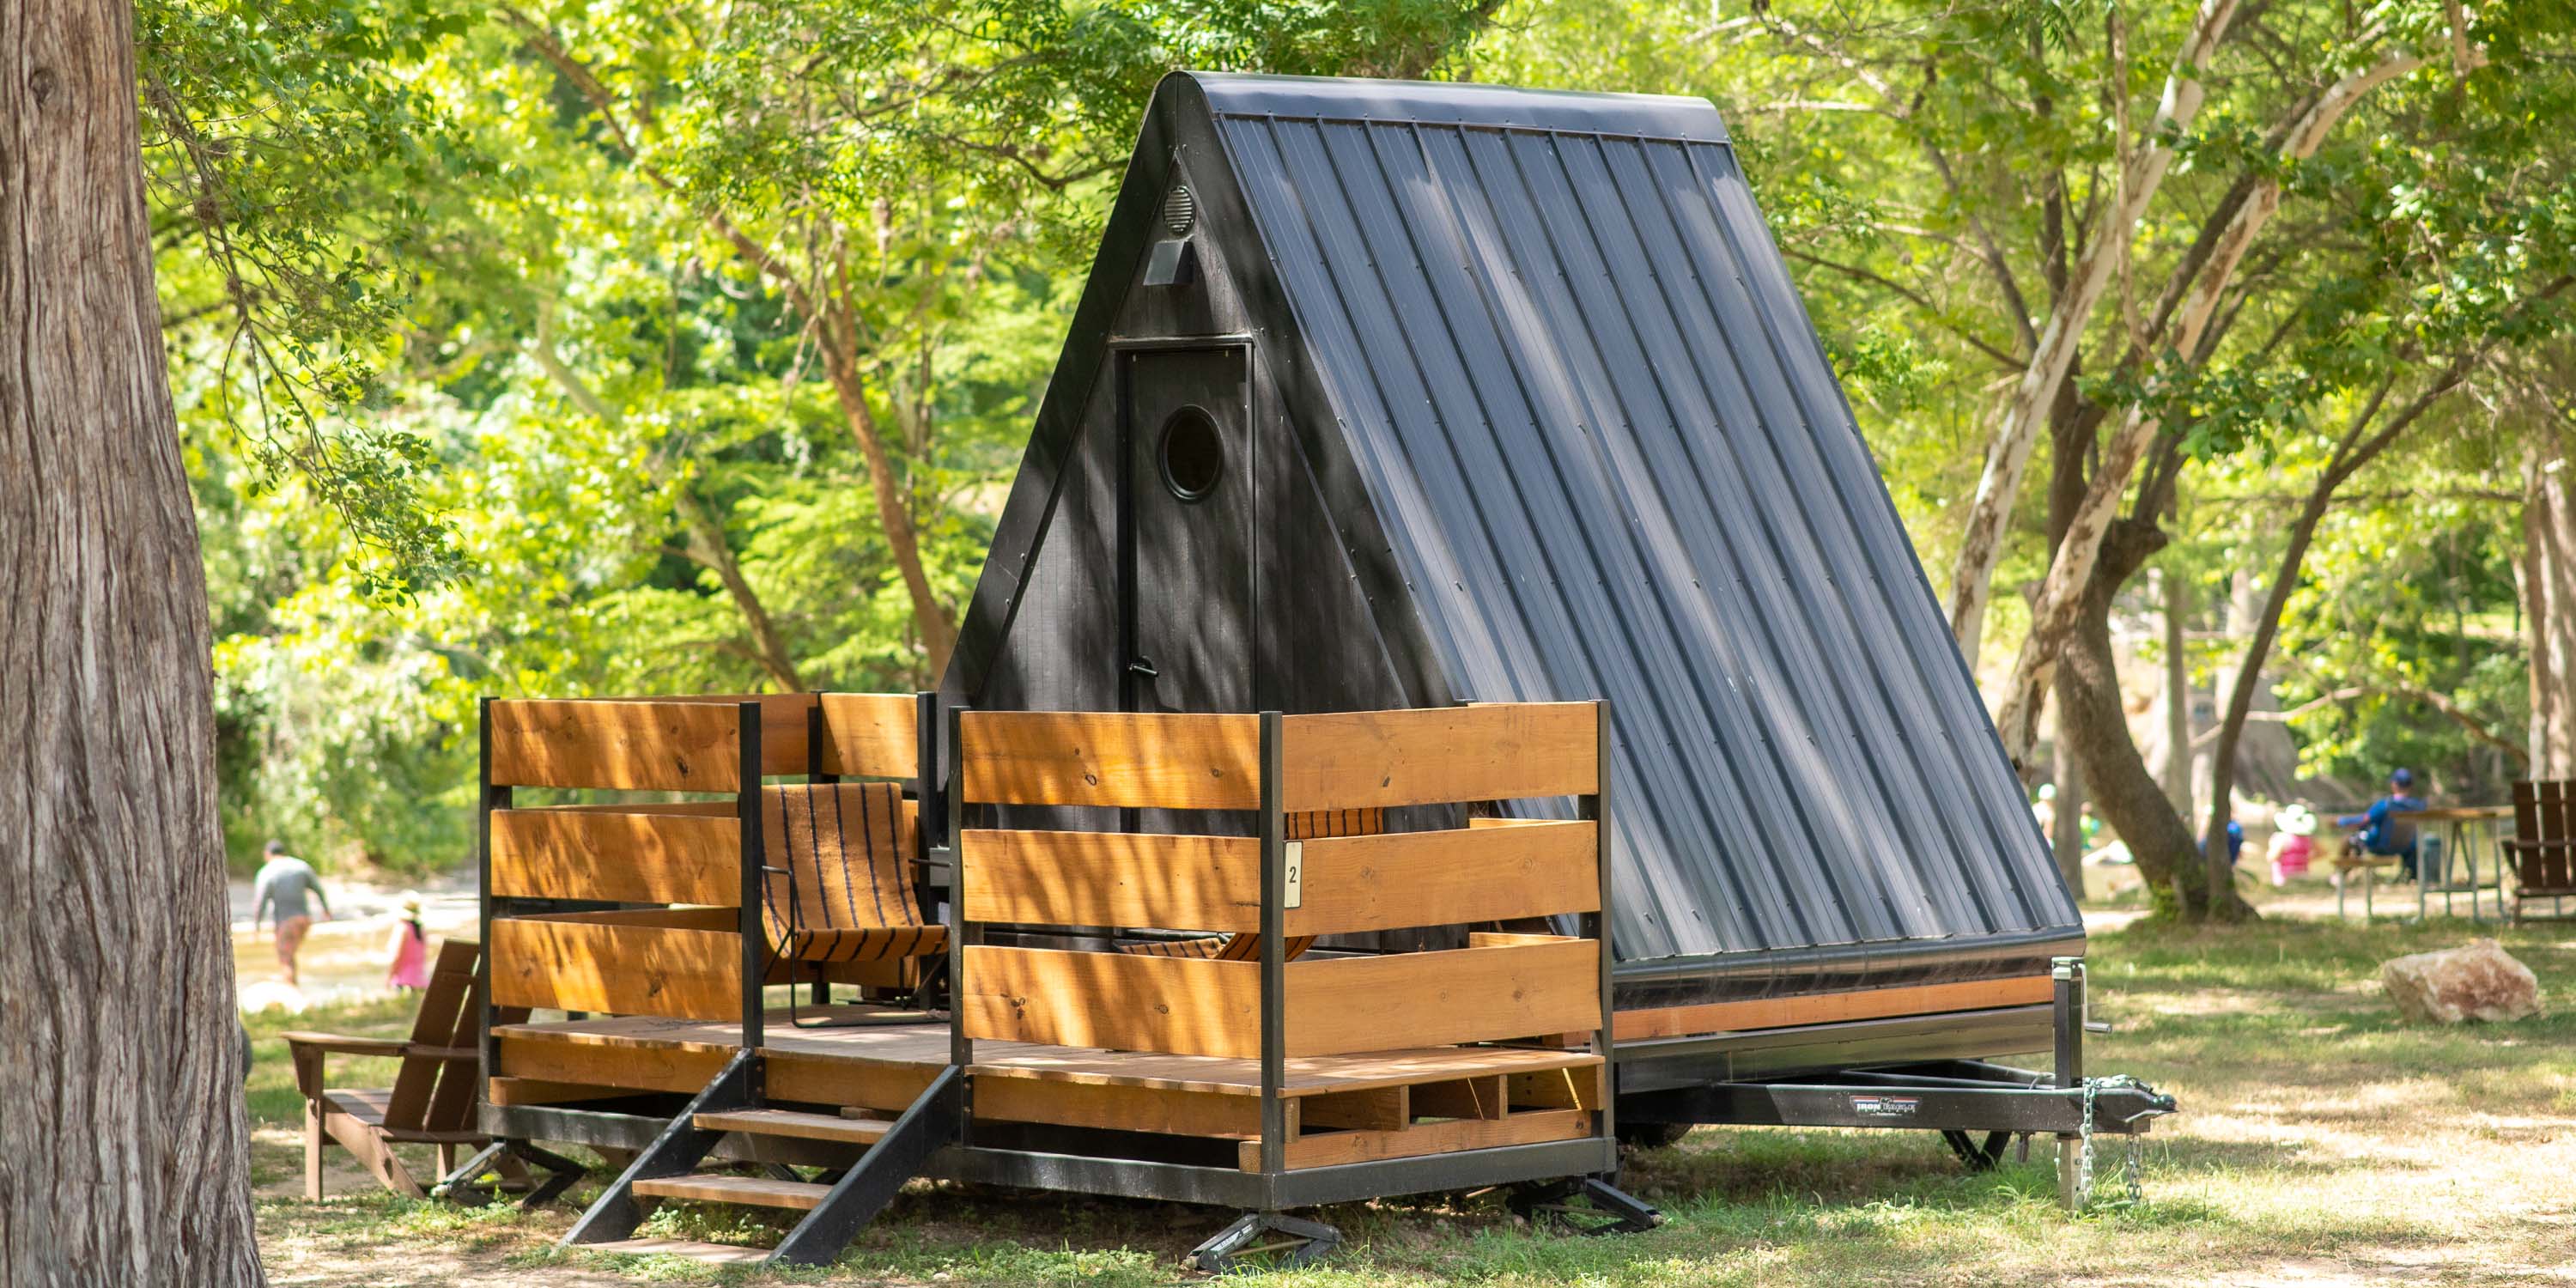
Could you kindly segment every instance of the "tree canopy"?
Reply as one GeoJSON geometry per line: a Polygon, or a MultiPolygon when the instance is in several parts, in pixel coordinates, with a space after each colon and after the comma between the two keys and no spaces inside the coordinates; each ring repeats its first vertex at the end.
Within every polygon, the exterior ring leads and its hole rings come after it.
{"type": "Polygon", "coordinates": [[[2576,198],[2563,122],[2576,102],[2570,5],[2212,0],[2141,7],[2054,0],[1730,8],[1457,0],[500,5],[415,0],[145,0],[140,81],[167,335],[208,552],[228,816],[239,850],[268,830],[312,828],[323,849],[402,867],[461,857],[475,694],[919,686],[940,670],[1149,90],[1172,67],[1457,78],[1707,96],[1718,103],[2012,751],[2037,776],[2048,741],[2068,746],[2177,909],[2219,904],[2190,851],[2226,807],[2229,754],[2197,803],[2170,798],[2128,729],[2164,661],[2145,619],[2188,601],[2179,666],[2203,708],[2190,736],[2204,758],[2261,724],[2294,730],[2312,781],[2367,780],[2398,760],[2485,787],[2529,764],[2550,598],[2523,514],[2565,458],[2576,198]],[[2147,596],[2150,567],[2187,595],[2147,596]]]}

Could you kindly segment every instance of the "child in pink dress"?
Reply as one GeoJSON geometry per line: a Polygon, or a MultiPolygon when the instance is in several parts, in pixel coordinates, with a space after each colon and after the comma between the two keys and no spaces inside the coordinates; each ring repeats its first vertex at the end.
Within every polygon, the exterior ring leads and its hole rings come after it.
{"type": "Polygon", "coordinates": [[[396,927],[396,938],[393,945],[394,959],[386,977],[389,987],[416,990],[426,988],[430,978],[427,963],[425,930],[421,918],[421,901],[416,894],[406,895],[402,903],[403,915],[396,927]]]}
{"type": "Polygon", "coordinates": [[[2289,879],[2307,875],[2314,850],[2313,834],[2316,827],[2316,816],[2303,805],[2295,802],[2282,808],[2276,816],[2274,834],[2269,847],[2271,882],[2276,888],[2285,885],[2289,879]]]}

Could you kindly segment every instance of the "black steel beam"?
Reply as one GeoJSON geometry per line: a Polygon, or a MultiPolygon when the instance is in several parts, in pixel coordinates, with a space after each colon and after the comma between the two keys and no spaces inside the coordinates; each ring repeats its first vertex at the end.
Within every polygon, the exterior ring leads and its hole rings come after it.
{"type": "Polygon", "coordinates": [[[699,1113],[740,1108],[752,1103],[753,1071],[760,1057],[749,1048],[738,1050],[721,1072],[662,1129],[561,1240],[562,1247],[618,1240],[632,1233],[645,1215],[632,1194],[632,1184],[639,1179],[685,1174],[697,1167],[724,1134],[697,1128],[693,1119],[699,1113]]]}
{"type": "MultiPolygon", "coordinates": [[[[1970,1088],[1944,1082],[1912,1086],[1875,1082],[1853,1086],[1792,1082],[1744,1082],[1670,1090],[1627,1097],[1622,1109],[1630,1121],[1702,1124],[1929,1129],[1933,1130],[2074,1133],[2081,1129],[2081,1089],[2005,1086],[1970,1088]]],[[[2103,1088],[2096,1097],[2095,1131],[2113,1133],[2144,1132],[2153,1117],[2174,1111],[2173,1099],[2138,1088],[2103,1088]]]]}
{"type": "Polygon", "coordinates": [[[932,1083],[869,1150],[835,1182],[823,1200],[802,1219],[775,1248],[767,1263],[817,1266],[830,1264],[861,1228],[876,1217],[906,1183],[915,1177],[933,1154],[958,1139],[963,1103],[964,1070],[954,1065],[943,1069],[932,1083]]]}
{"type": "Polygon", "coordinates": [[[1858,1021],[1783,1029],[1620,1043],[1618,1050],[1621,1095],[1718,1082],[1940,1060],[1969,1060],[2011,1052],[2051,1049],[2051,1007],[2033,1006],[1858,1021]]]}

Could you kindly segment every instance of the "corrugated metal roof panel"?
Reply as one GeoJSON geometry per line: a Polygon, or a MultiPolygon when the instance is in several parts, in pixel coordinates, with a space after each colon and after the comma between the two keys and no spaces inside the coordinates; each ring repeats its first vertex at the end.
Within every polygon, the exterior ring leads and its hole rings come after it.
{"type": "Polygon", "coordinates": [[[1619,956],[1626,962],[1738,959],[1898,942],[2025,942],[2080,933],[2080,919],[2040,837],[1713,108],[1701,100],[1208,75],[1198,78],[1291,309],[1414,593],[1415,608],[1458,693],[1484,700],[1610,697],[1618,724],[1619,956]]]}

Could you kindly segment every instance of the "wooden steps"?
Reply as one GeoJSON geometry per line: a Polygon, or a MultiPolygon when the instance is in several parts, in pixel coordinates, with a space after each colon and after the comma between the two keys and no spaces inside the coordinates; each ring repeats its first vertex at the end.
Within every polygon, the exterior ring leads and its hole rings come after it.
{"type": "Polygon", "coordinates": [[[795,1210],[812,1210],[831,1192],[828,1185],[753,1177],[701,1174],[639,1179],[632,1183],[632,1192],[638,1196],[710,1202],[723,1202],[795,1210]]]}
{"type": "Polygon", "coordinates": [[[875,1144],[892,1124],[885,1120],[772,1108],[697,1113],[693,1123],[702,1130],[826,1141],[864,1146],[875,1144]]]}
{"type": "Polygon", "coordinates": [[[677,1239],[637,1238],[576,1246],[578,1251],[627,1256],[670,1256],[712,1265],[761,1263],[769,1257],[771,1250],[766,1248],[677,1239]]]}

